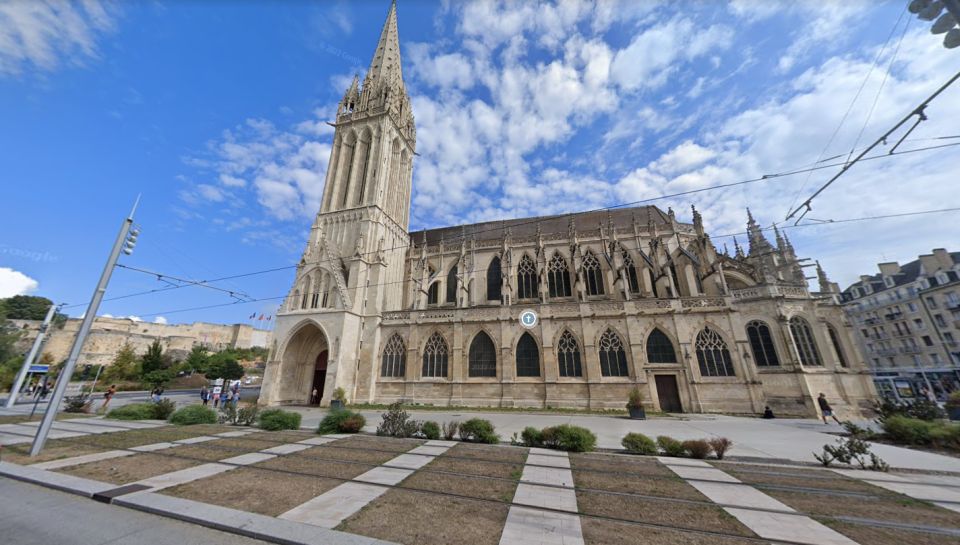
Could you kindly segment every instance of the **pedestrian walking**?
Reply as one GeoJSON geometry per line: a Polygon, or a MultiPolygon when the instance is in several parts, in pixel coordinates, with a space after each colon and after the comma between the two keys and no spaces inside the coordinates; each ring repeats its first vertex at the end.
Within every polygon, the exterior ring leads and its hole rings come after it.
{"type": "Polygon", "coordinates": [[[837,424],[841,424],[837,417],[833,414],[833,411],[825,396],[825,394],[821,392],[818,397],[817,401],[819,406],[824,424],[828,424],[827,419],[829,417],[833,418],[833,419],[837,424]]]}
{"type": "Polygon", "coordinates": [[[107,407],[116,392],[116,385],[111,385],[104,394],[104,401],[101,407],[102,410],[106,410],[107,407]]]}
{"type": "Polygon", "coordinates": [[[159,387],[155,387],[151,392],[151,398],[152,402],[157,403],[160,401],[160,389],[159,387]]]}
{"type": "Polygon", "coordinates": [[[208,403],[210,395],[209,391],[206,385],[203,385],[200,391],[200,396],[202,403],[205,407],[208,403]]]}
{"type": "Polygon", "coordinates": [[[221,389],[222,388],[215,386],[213,392],[213,405],[216,409],[219,405],[221,394],[221,389]]]}

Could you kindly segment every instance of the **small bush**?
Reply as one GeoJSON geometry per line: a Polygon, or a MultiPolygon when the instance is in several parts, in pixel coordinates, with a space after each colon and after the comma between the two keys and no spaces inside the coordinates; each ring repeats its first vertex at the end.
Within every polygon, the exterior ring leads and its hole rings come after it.
{"type": "Polygon", "coordinates": [[[588,452],[594,450],[596,445],[596,436],[589,430],[582,427],[565,424],[545,429],[541,432],[544,447],[560,450],[574,452],[588,452]]]}
{"type": "Polygon", "coordinates": [[[931,444],[931,432],[936,426],[934,423],[901,415],[894,415],[887,417],[883,423],[883,428],[885,433],[888,438],[896,442],[911,445],[927,445],[931,444]]]}
{"type": "Polygon", "coordinates": [[[528,425],[522,432],[521,437],[523,445],[530,447],[539,447],[543,446],[542,437],[542,432],[538,429],[528,425]]]}
{"type": "Polygon", "coordinates": [[[732,447],[733,443],[730,439],[723,437],[719,437],[717,438],[711,438],[708,442],[710,447],[718,460],[723,460],[726,452],[732,447]]]}
{"type": "Polygon", "coordinates": [[[176,425],[215,424],[218,421],[216,412],[208,407],[200,405],[191,405],[176,410],[170,417],[170,422],[176,425]]]}
{"type": "Polygon", "coordinates": [[[636,386],[630,390],[628,397],[628,401],[626,405],[626,409],[635,408],[643,408],[643,395],[641,391],[638,386],[636,386]]]}
{"type": "Polygon", "coordinates": [[[649,437],[641,433],[636,433],[632,432],[627,434],[621,441],[622,446],[629,452],[633,454],[650,455],[656,455],[658,451],[656,442],[649,437]]]}
{"type": "Polygon", "coordinates": [[[442,428],[443,436],[445,440],[454,440],[458,431],[459,431],[460,422],[455,420],[450,421],[442,423],[442,428]]]}
{"type": "Polygon", "coordinates": [[[711,453],[711,448],[708,442],[702,439],[692,440],[683,441],[682,445],[687,454],[692,458],[699,459],[704,459],[711,453]]]}
{"type": "Polygon", "coordinates": [[[680,441],[668,436],[658,436],[656,440],[657,444],[666,456],[673,457],[684,457],[686,454],[686,449],[681,441],[680,441]]]}
{"type": "Polygon", "coordinates": [[[77,396],[65,397],[64,400],[64,412],[71,413],[88,413],[92,405],[92,401],[89,395],[82,394],[77,396]]]}
{"type": "Polygon", "coordinates": [[[237,412],[235,423],[236,425],[247,426],[252,426],[258,419],[260,415],[260,405],[253,403],[240,408],[237,412]]]}
{"type": "Polygon", "coordinates": [[[106,417],[111,419],[124,420],[146,420],[155,418],[154,404],[150,403],[136,403],[126,405],[110,410],[106,417]]]}
{"type": "Polygon", "coordinates": [[[176,409],[176,403],[169,399],[162,399],[158,402],[154,403],[154,419],[163,420],[167,420],[173,413],[176,409]]]}
{"type": "Polygon", "coordinates": [[[420,432],[426,439],[431,440],[435,440],[439,439],[441,434],[441,430],[439,424],[433,421],[425,421],[420,427],[420,432]]]}
{"type": "Polygon", "coordinates": [[[499,442],[499,437],[495,432],[494,426],[488,420],[476,418],[473,418],[460,424],[458,432],[462,441],[495,444],[499,442]]]}
{"type": "Polygon", "coordinates": [[[363,416],[357,413],[344,409],[332,411],[320,422],[317,432],[322,435],[336,433],[356,433],[360,431],[365,424],[365,420],[363,416]]]}
{"type": "Polygon", "coordinates": [[[420,429],[416,422],[410,420],[409,414],[404,410],[400,401],[392,404],[388,407],[387,412],[383,413],[381,423],[377,426],[376,434],[381,436],[404,437],[411,437],[420,429]]]}
{"type": "Polygon", "coordinates": [[[358,413],[353,413],[345,419],[341,421],[339,428],[341,433],[359,433],[366,424],[365,417],[358,413]]]}
{"type": "Polygon", "coordinates": [[[263,410],[259,416],[259,428],[270,431],[291,430],[295,430],[299,429],[301,421],[301,416],[298,412],[287,411],[277,408],[263,410]]]}

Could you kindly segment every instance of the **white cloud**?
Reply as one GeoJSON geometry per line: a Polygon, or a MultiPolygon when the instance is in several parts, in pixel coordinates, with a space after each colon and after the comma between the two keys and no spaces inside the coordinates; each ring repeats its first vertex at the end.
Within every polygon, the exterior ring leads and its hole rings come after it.
{"type": "Polygon", "coordinates": [[[158,316],[154,318],[153,323],[158,324],[164,325],[168,324],[168,319],[162,316],[158,316]]]}
{"type": "Polygon", "coordinates": [[[37,289],[39,285],[37,281],[22,273],[13,269],[4,267],[0,267],[0,298],[4,298],[32,293],[37,289]]]}
{"type": "Polygon", "coordinates": [[[100,0],[86,0],[82,2],[52,1],[14,1],[0,2],[0,74],[19,74],[31,68],[47,71],[52,71],[64,63],[77,65],[98,56],[98,40],[114,27],[115,17],[100,0]]]}

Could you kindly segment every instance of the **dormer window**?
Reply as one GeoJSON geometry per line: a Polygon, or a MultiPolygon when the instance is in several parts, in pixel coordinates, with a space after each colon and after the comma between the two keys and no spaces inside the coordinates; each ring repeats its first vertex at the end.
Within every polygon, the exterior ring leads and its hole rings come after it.
{"type": "Polygon", "coordinates": [[[942,272],[938,273],[937,273],[936,277],[938,282],[938,284],[944,284],[948,283],[948,279],[946,274],[942,272]]]}
{"type": "Polygon", "coordinates": [[[890,288],[894,287],[895,283],[893,279],[890,277],[884,277],[884,283],[886,287],[890,288]]]}

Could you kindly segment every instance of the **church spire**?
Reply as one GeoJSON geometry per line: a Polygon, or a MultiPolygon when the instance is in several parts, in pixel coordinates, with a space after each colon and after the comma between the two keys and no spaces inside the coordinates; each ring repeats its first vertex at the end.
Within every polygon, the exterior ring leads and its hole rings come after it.
{"type": "Polygon", "coordinates": [[[396,0],[391,3],[379,40],[364,81],[364,87],[371,85],[376,87],[379,82],[386,85],[393,91],[403,87],[397,16],[396,0]]]}

